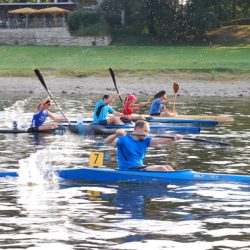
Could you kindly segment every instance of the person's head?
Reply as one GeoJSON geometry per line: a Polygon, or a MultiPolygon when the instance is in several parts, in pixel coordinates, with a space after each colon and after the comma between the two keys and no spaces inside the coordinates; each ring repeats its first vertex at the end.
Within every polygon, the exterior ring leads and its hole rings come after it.
{"type": "Polygon", "coordinates": [[[104,95],[103,98],[103,100],[107,100],[109,97],[109,95],[104,95]]]}
{"type": "Polygon", "coordinates": [[[49,109],[52,104],[50,99],[48,99],[43,105],[44,109],[49,109]]]}
{"type": "Polygon", "coordinates": [[[135,95],[130,94],[126,97],[127,101],[134,102],[135,102],[137,98],[136,97],[135,95]]]}
{"type": "Polygon", "coordinates": [[[154,96],[154,99],[161,98],[165,98],[166,96],[166,91],[163,90],[159,92],[154,96]]]}
{"type": "Polygon", "coordinates": [[[134,130],[132,134],[137,136],[141,139],[145,139],[150,131],[149,123],[144,120],[137,120],[135,124],[134,130]]]}

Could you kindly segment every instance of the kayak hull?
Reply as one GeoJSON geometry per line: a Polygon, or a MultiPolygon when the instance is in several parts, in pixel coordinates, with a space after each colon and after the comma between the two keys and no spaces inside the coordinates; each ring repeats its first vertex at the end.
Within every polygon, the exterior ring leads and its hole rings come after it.
{"type": "MultiPolygon", "coordinates": [[[[200,182],[238,182],[250,184],[250,175],[237,175],[223,174],[203,173],[194,171],[191,169],[173,171],[169,172],[149,171],[122,171],[113,169],[105,168],[93,168],[85,167],[87,168],[63,169],[58,169],[54,171],[60,178],[71,181],[95,182],[108,183],[145,183],[166,184],[177,183],[200,182]]],[[[0,177],[17,177],[19,173],[14,171],[12,172],[0,172],[0,177]]]]}
{"type": "Polygon", "coordinates": [[[199,119],[214,120],[220,123],[224,123],[229,124],[234,122],[234,120],[233,116],[215,115],[176,115],[170,118],[185,119],[199,119]]]}
{"type": "Polygon", "coordinates": [[[9,134],[20,134],[27,133],[36,134],[41,133],[58,134],[64,134],[66,132],[66,128],[60,127],[59,128],[47,130],[32,131],[28,131],[28,128],[22,128],[18,129],[20,128],[15,129],[9,128],[0,128],[0,133],[9,134]]]}
{"type": "MultiPolygon", "coordinates": [[[[213,127],[218,125],[219,123],[218,121],[210,119],[200,119],[184,118],[180,118],[164,117],[160,117],[156,116],[158,117],[146,117],[146,121],[147,121],[150,123],[161,123],[180,124],[191,124],[196,126],[207,127],[213,127]]],[[[127,123],[136,122],[136,119],[122,119],[123,122],[127,124],[127,123]]],[[[81,121],[84,123],[91,123],[93,122],[93,118],[86,118],[81,121]]],[[[75,124],[78,122],[76,121],[71,121],[70,120],[71,124],[75,124]]]]}
{"type": "Polygon", "coordinates": [[[102,182],[119,183],[121,182],[150,183],[168,184],[172,183],[195,182],[213,182],[217,181],[228,182],[226,181],[235,182],[241,182],[250,183],[250,176],[238,175],[216,174],[204,173],[196,172],[190,169],[185,170],[173,171],[169,172],[149,171],[123,171],[106,168],[82,168],[78,169],[74,169],[58,170],[58,176],[64,179],[71,180],[79,181],[96,182],[102,182]]]}
{"type": "MultiPolygon", "coordinates": [[[[117,129],[124,129],[129,132],[129,131],[133,131],[134,126],[126,124],[122,125],[100,125],[82,124],[78,124],[76,125],[69,125],[68,127],[70,131],[76,134],[85,135],[108,135],[113,134],[115,133],[117,129]]],[[[150,130],[156,133],[157,132],[167,131],[174,132],[182,134],[196,134],[200,133],[200,127],[178,126],[174,126],[154,125],[150,125],[150,130]]]]}

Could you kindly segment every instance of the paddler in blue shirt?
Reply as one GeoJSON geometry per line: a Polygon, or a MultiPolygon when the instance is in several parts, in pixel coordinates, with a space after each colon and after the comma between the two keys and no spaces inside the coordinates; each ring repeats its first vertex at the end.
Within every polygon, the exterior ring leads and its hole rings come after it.
{"type": "MultiPolygon", "coordinates": [[[[160,91],[154,98],[154,100],[151,105],[150,108],[149,114],[152,116],[161,116],[165,117],[172,116],[176,115],[176,113],[166,108],[165,104],[167,104],[171,102],[171,100],[167,99],[166,95],[166,91],[160,91]]],[[[174,97],[175,99],[175,96],[174,97]]]]}
{"type": "Polygon", "coordinates": [[[116,95],[111,96],[107,95],[104,95],[102,100],[98,101],[95,106],[94,111],[94,113],[93,124],[97,124],[102,125],[111,124],[122,125],[124,124],[119,117],[122,117],[122,113],[117,112],[108,104],[110,104],[115,100],[116,96],[116,95]],[[114,115],[108,118],[109,117],[107,117],[109,113],[113,114],[114,115]]]}
{"type": "Polygon", "coordinates": [[[180,140],[184,137],[178,134],[173,138],[155,138],[148,136],[150,129],[149,125],[146,121],[142,120],[138,120],[135,124],[134,131],[130,134],[126,134],[125,130],[121,129],[118,129],[115,134],[109,136],[104,140],[105,144],[110,145],[117,147],[117,153],[119,170],[145,171],[175,171],[172,167],[168,165],[160,166],[145,166],[144,161],[146,153],[148,147],[155,147],[159,145],[165,145],[173,142],[174,141],[180,140]]]}
{"type": "Polygon", "coordinates": [[[67,121],[66,120],[65,118],[56,118],[49,110],[52,104],[50,98],[51,97],[48,97],[40,101],[36,107],[36,112],[33,116],[32,120],[32,124],[28,131],[32,132],[36,132],[40,130],[49,130],[54,129],[58,127],[56,124],[53,124],[43,125],[47,118],[48,117],[54,121],[57,122],[67,121]]]}

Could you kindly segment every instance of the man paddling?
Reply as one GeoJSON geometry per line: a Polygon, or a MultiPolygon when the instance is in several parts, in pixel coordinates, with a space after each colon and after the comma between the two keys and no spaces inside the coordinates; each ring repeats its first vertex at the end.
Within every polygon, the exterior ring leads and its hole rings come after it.
{"type": "Polygon", "coordinates": [[[110,104],[115,100],[116,96],[116,95],[111,96],[107,95],[104,95],[102,100],[98,101],[95,106],[94,110],[94,114],[93,123],[95,124],[104,125],[111,124],[122,125],[124,124],[120,119],[119,117],[122,117],[122,114],[118,112],[115,111],[109,104],[110,104]],[[112,115],[114,116],[107,118],[108,113],[114,114],[112,115]]]}
{"type": "Polygon", "coordinates": [[[172,167],[168,165],[162,166],[144,166],[144,160],[146,153],[148,147],[155,147],[159,145],[166,145],[175,141],[180,140],[184,137],[180,135],[175,135],[174,139],[170,138],[153,138],[150,136],[148,136],[150,129],[149,125],[146,121],[142,120],[138,120],[135,125],[134,130],[131,134],[126,134],[125,130],[121,129],[118,129],[115,134],[109,136],[104,140],[105,144],[110,145],[117,147],[117,153],[119,170],[147,171],[175,171],[172,167]]]}
{"type": "Polygon", "coordinates": [[[36,132],[40,130],[49,130],[54,129],[58,127],[56,124],[43,125],[47,118],[48,117],[54,121],[57,122],[67,121],[66,120],[65,118],[56,118],[49,110],[52,104],[51,101],[50,97],[48,97],[40,101],[36,107],[36,112],[33,116],[32,120],[32,124],[30,128],[27,130],[30,132],[36,132]]]}

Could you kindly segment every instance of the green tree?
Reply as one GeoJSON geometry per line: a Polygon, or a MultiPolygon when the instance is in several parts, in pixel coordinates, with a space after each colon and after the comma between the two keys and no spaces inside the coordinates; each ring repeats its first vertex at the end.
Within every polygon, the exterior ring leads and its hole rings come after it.
{"type": "Polygon", "coordinates": [[[69,29],[72,34],[83,36],[96,35],[108,35],[109,33],[109,27],[107,23],[98,12],[88,12],[82,9],[80,9],[69,13],[69,14],[67,18],[67,22],[69,29]]]}

